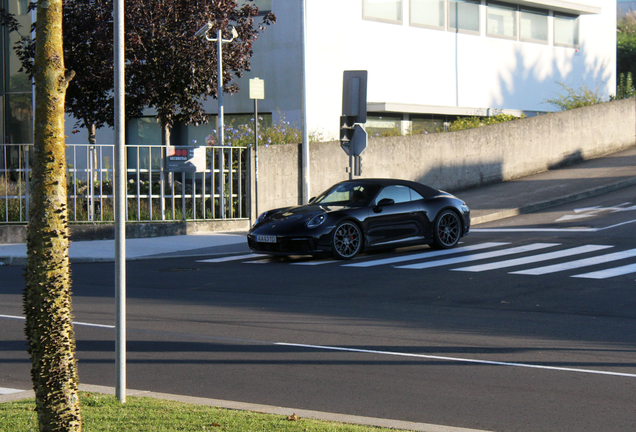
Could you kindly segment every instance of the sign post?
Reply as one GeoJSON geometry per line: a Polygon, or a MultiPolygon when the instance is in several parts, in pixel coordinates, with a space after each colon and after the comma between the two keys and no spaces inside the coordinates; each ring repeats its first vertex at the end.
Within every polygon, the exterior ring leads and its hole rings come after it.
{"type": "Polygon", "coordinates": [[[256,77],[256,78],[249,80],[250,99],[254,99],[254,124],[255,122],[254,133],[255,169],[255,213],[258,218],[258,145],[258,106],[257,101],[264,98],[265,93],[264,88],[264,81],[256,77]]]}
{"type": "Polygon", "coordinates": [[[340,136],[341,146],[345,152],[349,157],[349,178],[352,179],[354,174],[357,176],[361,176],[361,159],[360,155],[367,145],[367,134],[362,124],[366,123],[367,113],[367,79],[368,75],[367,71],[344,71],[343,80],[342,115],[340,119],[340,136]]]}

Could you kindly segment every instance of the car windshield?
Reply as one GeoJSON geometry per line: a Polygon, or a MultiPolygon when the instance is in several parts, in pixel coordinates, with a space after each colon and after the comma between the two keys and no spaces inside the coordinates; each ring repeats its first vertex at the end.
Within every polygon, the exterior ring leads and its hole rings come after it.
{"type": "Polygon", "coordinates": [[[324,192],[313,200],[311,204],[329,205],[350,206],[359,207],[367,205],[370,201],[377,193],[379,189],[379,185],[370,184],[348,183],[341,183],[324,192]]]}

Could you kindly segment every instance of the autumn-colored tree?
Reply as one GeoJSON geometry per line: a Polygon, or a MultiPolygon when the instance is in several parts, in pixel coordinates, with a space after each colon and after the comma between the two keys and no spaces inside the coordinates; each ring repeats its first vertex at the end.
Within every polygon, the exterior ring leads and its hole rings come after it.
{"type": "Polygon", "coordinates": [[[75,341],[71,310],[68,225],[67,213],[64,108],[65,95],[67,87],[74,74],[65,70],[62,36],[62,0],[40,0],[37,4],[36,50],[33,66],[33,75],[35,86],[34,161],[31,184],[31,203],[27,236],[27,263],[25,271],[26,284],[23,300],[26,323],[25,329],[32,364],[31,373],[36,400],[36,406],[40,431],[81,431],[81,418],[78,395],[78,376],[75,356],[75,341]]]}
{"type": "Polygon", "coordinates": [[[232,93],[238,92],[238,86],[232,82],[234,76],[240,77],[243,71],[249,70],[253,43],[265,26],[275,22],[275,16],[271,13],[264,15],[257,29],[254,25],[254,19],[258,14],[258,8],[249,2],[239,8],[236,0],[195,1],[189,0],[132,0],[127,2],[126,15],[126,56],[128,63],[126,70],[129,96],[138,103],[156,110],[158,121],[162,125],[164,145],[169,143],[169,130],[176,122],[193,123],[204,123],[208,120],[201,103],[204,97],[217,97],[217,51],[216,44],[194,36],[195,32],[207,22],[214,24],[209,34],[214,35],[219,28],[223,31],[223,38],[229,38],[229,26],[234,26],[239,36],[231,42],[223,45],[223,92],[232,93]]]}
{"type": "MultiPolygon", "coordinates": [[[[202,107],[202,98],[217,97],[217,58],[216,45],[194,36],[195,32],[208,21],[214,24],[211,34],[219,27],[225,30],[231,25],[237,29],[239,37],[231,43],[223,45],[224,91],[232,94],[239,90],[233,81],[234,76],[240,77],[245,70],[249,70],[253,43],[265,26],[276,22],[273,13],[264,14],[257,27],[254,22],[259,13],[258,8],[250,1],[239,7],[236,0],[126,0],[126,114],[127,118],[139,117],[145,107],[155,109],[167,144],[170,129],[176,122],[203,123],[208,121],[202,107]]],[[[88,131],[89,144],[95,143],[95,130],[105,125],[113,126],[113,43],[112,0],[64,0],[64,57],[66,66],[77,74],[67,91],[66,110],[77,119],[76,127],[85,127],[88,131]]],[[[21,39],[14,47],[26,72],[30,75],[35,51],[35,42],[10,14],[0,10],[0,24],[22,35],[21,39]]]]}

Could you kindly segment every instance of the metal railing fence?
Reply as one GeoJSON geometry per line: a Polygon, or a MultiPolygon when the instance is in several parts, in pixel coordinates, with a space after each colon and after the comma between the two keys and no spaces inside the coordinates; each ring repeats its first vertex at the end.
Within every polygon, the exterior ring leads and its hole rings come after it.
{"type": "MultiPolygon", "coordinates": [[[[127,221],[156,221],[242,219],[249,217],[249,147],[206,147],[206,166],[204,171],[195,173],[170,172],[165,169],[166,147],[146,145],[142,146],[128,145],[126,149],[127,163],[127,221]]],[[[114,212],[114,145],[70,144],[66,148],[67,171],[67,195],[69,222],[113,222],[114,212]]],[[[33,144],[0,144],[0,223],[28,223],[29,200],[29,181],[33,160],[33,144]]]]}

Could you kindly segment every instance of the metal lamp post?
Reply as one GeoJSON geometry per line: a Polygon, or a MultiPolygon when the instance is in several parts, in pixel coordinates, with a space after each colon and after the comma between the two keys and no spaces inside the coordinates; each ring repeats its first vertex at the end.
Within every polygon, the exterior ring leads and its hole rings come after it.
{"type": "MultiPolygon", "coordinates": [[[[224,122],[223,99],[223,74],[222,51],[222,44],[231,42],[239,35],[234,27],[231,28],[231,39],[223,39],[221,26],[218,28],[216,38],[208,37],[208,32],[214,27],[209,21],[200,29],[194,35],[203,37],[208,41],[217,43],[217,63],[218,67],[217,80],[218,116],[217,123],[217,141],[219,146],[224,146],[224,122]]],[[[224,159],[224,149],[220,150],[218,159],[219,173],[219,201],[222,217],[226,219],[224,190],[225,192],[224,159]]]]}

